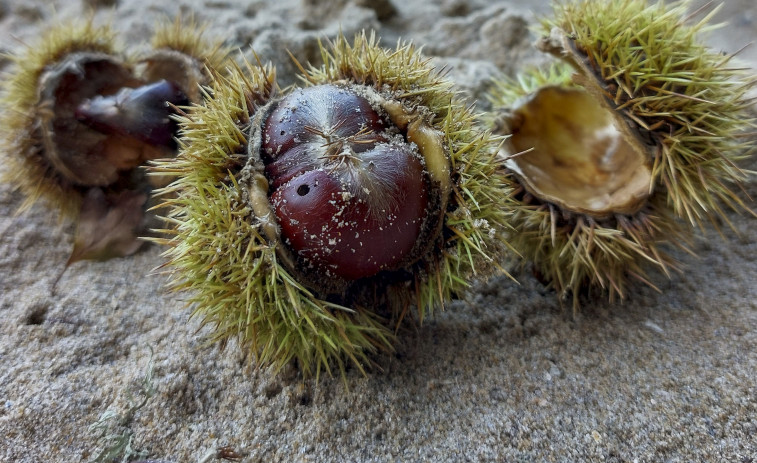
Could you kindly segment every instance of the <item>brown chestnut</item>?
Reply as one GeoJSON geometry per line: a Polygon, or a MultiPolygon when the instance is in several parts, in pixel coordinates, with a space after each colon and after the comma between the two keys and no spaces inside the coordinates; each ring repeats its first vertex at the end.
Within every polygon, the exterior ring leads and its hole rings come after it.
{"type": "Polygon", "coordinates": [[[174,112],[172,106],[185,106],[189,104],[189,100],[182,90],[177,84],[164,79],[135,88],[126,87],[111,95],[106,96],[100,95],[85,100],[76,107],[75,116],[77,120],[102,133],[128,136],[151,145],[175,147],[174,138],[178,129],[177,122],[170,117],[174,112]]]}
{"type": "Polygon", "coordinates": [[[270,186],[270,198],[285,244],[297,255],[304,267],[319,274],[351,280],[374,276],[381,271],[399,269],[412,259],[428,213],[429,189],[425,174],[425,163],[416,146],[407,142],[392,124],[385,121],[369,100],[352,89],[329,84],[295,90],[277,104],[264,123],[261,154],[270,186]]]}

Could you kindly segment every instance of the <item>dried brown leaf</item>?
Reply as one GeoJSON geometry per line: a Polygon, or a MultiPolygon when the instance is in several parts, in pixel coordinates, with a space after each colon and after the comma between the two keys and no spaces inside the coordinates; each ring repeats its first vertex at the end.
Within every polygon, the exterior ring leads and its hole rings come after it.
{"type": "Polygon", "coordinates": [[[92,188],[87,193],[82,204],[73,249],[66,266],[81,260],[106,260],[111,258],[127,256],[136,252],[143,242],[138,239],[140,228],[144,215],[144,205],[148,198],[147,194],[143,192],[130,190],[107,194],[101,188],[92,188]]]}

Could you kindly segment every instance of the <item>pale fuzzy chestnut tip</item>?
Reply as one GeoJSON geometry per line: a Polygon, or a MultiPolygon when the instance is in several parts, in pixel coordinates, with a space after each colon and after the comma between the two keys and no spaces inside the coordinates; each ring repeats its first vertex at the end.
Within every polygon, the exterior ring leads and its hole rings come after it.
{"type": "Polygon", "coordinates": [[[262,165],[251,166],[260,148],[260,140],[250,139],[250,125],[260,124],[267,104],[278,94],[271,68],[258,65],[234,70],[227,76],[216,76],[205,105],[194,107],[182,121],[181,151],[175,163],[159,162],[157,172],[178,177],[166,190],[173,236],[162,242],[170,246],[165,253],[175,290],[189,290],[195,316],[210,327],[210,337],[221,342],[234,337],[257,358],[259,364],[280,368],[295,359],[306,377],[337,369],[344,373],[347,362],[363,371],[375,351],[393,349],[395,325],[412,312],[421,319],[469,286],[472,280],[496,272],[505,247],[502,231],[507,225],[508,212],[499,206],[511,193],[495,162],[498,139],[474,127],[475,114],[456,96],[450,82],[444,80],[412,46],[400,43],[395,50],[380,47],[374,38],[359,34],[351,44],[342,36],[320,50],[325,62],[322,67],[302,69],[308,85],[332,84],[369,88],[372,93],[393,96],[383,107],[398,127],[415,125],[411,131],[419,143],[438,144],[441,160],[430,154],[425,164],[431,178],[439,179],[439,191],[446,191],[440,230],[429,238],[430,244],[416,261],[389,278],[380,276],[356,280],[338,294],[305,277],[280,240],[278,226],[267,194],[269,185],[262,165]]]}

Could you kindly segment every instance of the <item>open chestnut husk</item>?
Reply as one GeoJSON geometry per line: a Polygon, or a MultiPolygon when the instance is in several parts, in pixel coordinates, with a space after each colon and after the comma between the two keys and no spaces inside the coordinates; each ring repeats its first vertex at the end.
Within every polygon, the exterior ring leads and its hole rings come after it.
{"type": "Polygon", "coordinates": [[[691,24],[685,4],[649,4],[644,0],[627,0],[610,3],[587,0],[556,5],[554,19],[543,21],[543,36],[536,46],[560,59],[550,68],[525,72],[516,79],[503,81],[492,95],[495,117],[490,118],[496,132],[511,134],[500,153],[516,193],[513,208],[511,244],[540,277],[564,296],[572,294],[575,309],[583,292],[599,290],[624,298],[629,280],[639,280],[651,285],[650,268],[669,274],[676,264],[669,251],[673,247],[686,247],[692,227],[725,219],[724,207],[747,210],[737,191],[748,174],[737,165],[753,151],[753,142],[744,136],[753,127],[747,94],[755,79],[738,67],[729,65],[730,57],[711,51],[699,42],[698,35],[706,26],[706,20],[691,24]],[[644,31],[645,40],[640,40],[638,31],[644,31]]]}
{"type": "Polygon", "coordinates": [[[194,314],[212,328],[212,339],[235,338],[263,364],[280,367],[294,359],[306,376],[337,368],[343,373],[346,359],[362,370],[376,350],[391,350],[396,324],[413,312],[420,319],[467,287],[471,278],[491,275],[504,248],[501,231],[508,215],[497,202],[511,193],[495,164],[497,139],[475,128],[475,115],[455,94],[450,83],[443,79],[411,45],[401,44],[395,49],[381,48],[374,38],[359,34],[352,45],[339,36],[329,49],[322,48],[325,65],[305,71],[306,87],[279,91],[271,68],[250,66],[214,80],[205,105],[192,107],[181,121],[181,151],[174,162],[156,162],[156,171],[178,177],[164,191],[168,194],[173,237],[165,239],[174,288],[191,290],[190,301],[195,304],[194,314]]]}
{"type": "Polygon", "coordinates": [[[108,26],[98,27],[90,22],[51,28],[40,41],[13,58],[15,69],[4,84],[2,103],[7,109],[2,116],[3,144],[9,166],[4,176],[26,196],[22,210],[42,198],[58,209],[63,217],[75,217],[79,225],[70,262],[86,258],[99,259],[132,254],[139,246],[138,236],[156,225],[146,213],[151,190],[164,185],[162,179],[148,177],[141,168],[151,159],[174,157],[176,150],[176,107],[199,101],[201,85],[208,82],[207,69],[222,65],[226,51],[200,38],[197,30],[187,30],[178,22],[160,25],[151,50],[131,59],[115,43],[114,34],[108,26]]]}

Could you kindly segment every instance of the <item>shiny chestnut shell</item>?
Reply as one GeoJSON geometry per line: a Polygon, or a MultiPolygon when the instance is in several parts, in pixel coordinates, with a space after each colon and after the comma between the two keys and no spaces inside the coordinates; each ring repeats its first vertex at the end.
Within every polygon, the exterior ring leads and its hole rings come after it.
{"type": "Polygon", "coordinates": [[[396,270],[417,258],[418,241],[422,234],[429,207],[429,190],[424,161],[416,146],[410,143],[386,120],[369,100],[352,89],[330,84],[296,90],[277,103],[264,122],[262,130],[261,156],[265,164],[265,173],[270,185],[270,199],[285,245],[296,255],[300,265],[310,272],[331,277],[354,280],[373,276],[384,270],[396,270]]]}
{"type": "Polygon", "coordinates": [[[178,124],[172,117],[175,113],[172,106],[187,106],[190,101],[179,86],[173,82],[163,79],[136,88],[124,87],[114,94],[106,96],[98,95],[85,100],[76,107],[74,115],[77,120],[104,134],[117,134],[133,138],[148,144],[175,148],[174,139],[178,130],[178,124]]]}

